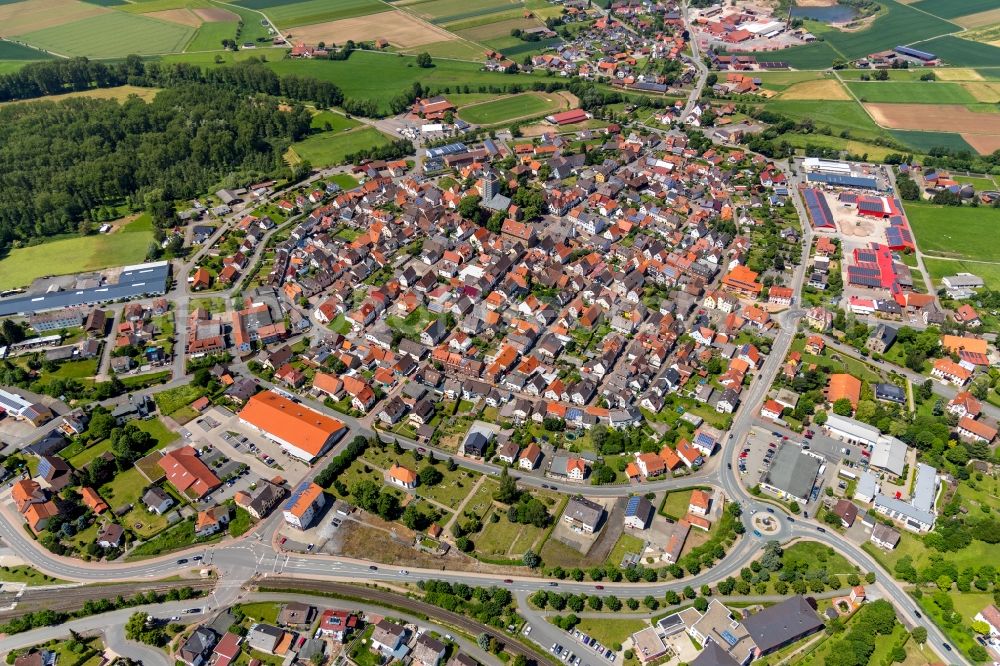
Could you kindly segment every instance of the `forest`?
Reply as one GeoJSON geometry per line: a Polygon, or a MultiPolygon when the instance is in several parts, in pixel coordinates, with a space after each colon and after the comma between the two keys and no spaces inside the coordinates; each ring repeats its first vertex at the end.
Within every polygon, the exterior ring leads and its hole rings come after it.
{"type": "Polygon", "coordinates": [[[134,97],[120,104],[116,101],[80,98],[55,103],[39,101],[0,109],[0,162],[6,166],[0,174],[0,246],[9,246],[10,242],[79,231],[101,206],[118,205],[155,211],[154,220],[162,225],[172,223],[172,202],[199,196],[224,179],[240,182],[278,174],[287,169],[281,157],[290,144],[310,133],[311,114],[301,105],[283,109],[271,94],[285,93],[288,98],[298,99],[315,97],[318,89],[311,80],[298,77],[280,78],[262,66],[244,65],[213,70],[208,74],[191,67],[164,67],[139,63],[128,79],[166,88],[149,104],[134,97]]]}

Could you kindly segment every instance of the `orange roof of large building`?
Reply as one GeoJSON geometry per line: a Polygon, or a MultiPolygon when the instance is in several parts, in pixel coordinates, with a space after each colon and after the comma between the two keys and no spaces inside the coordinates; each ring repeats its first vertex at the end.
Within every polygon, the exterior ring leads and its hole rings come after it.
{"type": "Polygon", "coordinates": [[[953,352],[966,351],[983,354],[987,353],[988,344],[986,340],[978,338],[952,335],[942,335],[941,345],[948,351],[953,352]]]}
{"type": "Polygon", "coordinates": [[[672,471],[681,465],[682,462],[676,452],[668,446],[664,446],[659,453],[659,457],[661,458],[668,469],[672,471]]]}
{"type": "Polygon", "coordinates": [[[29,526],[36,532],[42,529],[42,522],[59,514],[58,507],[51,500],[46,502],[29,504],[23,513],[29,526]]]}
{"type": "Polygon", "coordinates": [[[43,500],[44,496],[41,493],[41,487],[37,482],[31,479],[26,479],[16,482],[13,486],[11,494],[13,500],[17,506],[19,511],[24,512],[26,506],[30,503],[43,500]]]}
{"type": "Polygon", "coordinates": [[[763,285],[757,282],[758,274],[745,266],[746,265],[738,264],[722,279],[723,285],[743,291],[750,291],[758,294],[762,289],[763,285]]]}
{"type": "Polygon", "coordinates": [[[253,396],[242,409],[239,415],[242,420],[305,452],[318,456],[327,444],[331,436],[345,427],[340,421],[292,401],[271,391],[264,391],[253,396]]]}
{"type": "Polygon", "coordinates": [[[198,458],[196,450],[190,446],[183,446],[164,455],[156,462],[164,471],[169,482],[181,493],[200,498],[219,486],[221,482],[215,474],[198,458]]]}
{"type": "Polygon", "coordinates": [[[841,399],[846,398],[850,401],[852,407],[856,408],[860,399],[861,387],[861,381],[849,374],[844,373],[830,374],[827,392],[827,399],[831,404],[841,399]]]}

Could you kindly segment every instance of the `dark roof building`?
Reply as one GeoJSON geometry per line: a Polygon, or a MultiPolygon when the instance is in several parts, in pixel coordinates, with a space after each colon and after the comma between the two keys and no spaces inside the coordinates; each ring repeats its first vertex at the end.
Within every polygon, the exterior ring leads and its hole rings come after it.
{"type": "Polygon", "coordinates": [[[822,629],[823,624],[816,612],[803,596],[798,595],[762,610],[746,618],[743,623],[757,647],[757,657],[766,655],[822,629]]]}

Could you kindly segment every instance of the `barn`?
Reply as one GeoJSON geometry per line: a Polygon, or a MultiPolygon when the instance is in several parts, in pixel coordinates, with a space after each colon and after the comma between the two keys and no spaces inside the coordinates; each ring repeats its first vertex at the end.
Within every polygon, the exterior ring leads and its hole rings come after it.
{"type": "Polygon", "coordinates": [[[587,120],[591,117],[581,109],[574,109],[547,116],[545,120],[557,125],[564,125],[582,122],[587,120]]]}

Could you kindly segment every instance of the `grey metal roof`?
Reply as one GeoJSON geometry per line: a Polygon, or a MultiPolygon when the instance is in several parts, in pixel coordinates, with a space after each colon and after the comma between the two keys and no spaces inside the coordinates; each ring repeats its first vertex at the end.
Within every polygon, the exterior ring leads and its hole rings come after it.
{"type": "Polygon", "coordinates": [[[771,467],[767,473],[767,483],[780,489],[794,497],[802,499],[808,498],[812,491],[821,462],[817,458],[802,451],[799,447],[786,445],[780,448],[771,467]]]}
{"type": "Polygon", "coordinates": [[[821,629],[823,624],[816,613],[803,596],[797,595],[761,611],[746,618],[743,623],[754,642],[763,653],[821,629]]]}
{"type": "Polygon", "coordinates": [[[165,261],[124,267],[117,283],[82,289],[61,291],[42,294],[27,294],[12,298],[0,299],[0,316],[19,314],[30,314],[43,311],[122,300],[166,293],[169,274],[169,264],[165,261]]]}

